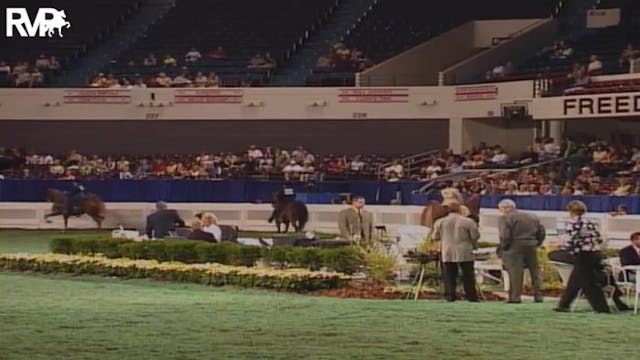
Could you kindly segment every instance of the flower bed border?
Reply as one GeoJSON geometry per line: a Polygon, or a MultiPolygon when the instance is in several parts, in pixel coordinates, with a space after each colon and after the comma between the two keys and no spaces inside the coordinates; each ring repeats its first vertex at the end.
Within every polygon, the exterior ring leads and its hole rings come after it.
{"type": "Polygon", "coordinates": [[[85,274],[129,278],[148,278],[167,281],[195,283],[213,286],[235,286],[247,288],[261,288],[298,291],[298,292],[340,288],[350,283],[351,277],[341,273],[313,271],[301,269],[291,269],[279,270],[268,268],[262,268],[213,264],[187,264],[176,262],[160,262],[153,260],[133,260],[125,258],[111,259],[101,256],[88,256],[57,254],[50,253],[44,254],[0,254],[0,269],[49,273],[69,273],[79,275],[85,274]]]}

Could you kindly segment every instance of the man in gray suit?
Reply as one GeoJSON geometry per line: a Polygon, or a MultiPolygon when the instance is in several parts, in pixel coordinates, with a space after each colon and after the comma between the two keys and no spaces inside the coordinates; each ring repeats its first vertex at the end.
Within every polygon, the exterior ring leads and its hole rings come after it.
{"type": "Polygon", "coordinates": [[[435,222],[432,235],[433,239],[441,241],[441,258],[443,266],[444,292],[444,296],[447,301],[454,301],[457,299],[456,290],[457,285],[456,281],[458,274],[458,268],[461,268],[462,272],[465,295],[468,301],[475,302],[479,301],[476,288],[474,266],[474,258],[473,249],[477,246],[477,242],[480,237],[477,224],[471,219],[460,214],[460,205],[456,203],[449,205],[447,210],[449,213],[444,217],[439,219],[435,222]]]}
{"type": "Polygon", "coordinates": [[[352,196],[350,200],[350,207],[341,211],[338,215],[338,223],[341,236],[344,240],[357,241],[361,240],[367,242],[371,240],[371,238],[373,227],[373,218],[372,214],[364,209],[365,199],[361,196],[352,196]]]}
{"type": "Polygon", "coordinates": [[[531,276],[535,302],[543,302],[541,290],[542,285],[537,256],[537,247],[542,244],[546,236],[546,230],[536,215],[517,211],[515,202],[510,199],[505,199],[499,202],[498,209],[503,215],[499,217],[498,222],[500,243],[499,248],[499,254],[502,258],[504,266],[509,275],[509,296],[508,303],[520,303],[523,283],[524,269],[528,268],[531,276]]]}

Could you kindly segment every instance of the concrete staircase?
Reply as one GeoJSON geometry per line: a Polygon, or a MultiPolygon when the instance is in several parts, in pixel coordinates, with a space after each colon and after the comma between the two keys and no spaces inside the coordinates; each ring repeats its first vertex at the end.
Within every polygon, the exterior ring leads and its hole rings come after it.
{"type": "Polygon", "coordinates": [[[108,37],[106,41],[92,49],[84,56],[69,70],[65,72],[65,74],[54,81],[53,86],[68,87],[82,87],[86,85],[90,77],[101,69],[145,34],[148,28],[167,14],[169,10],[175,6],[175,0],[144,0],[141,4],[138,12],[131,17],[127,22],[108,37]]]}
{"type": "Polygon", "coordinates": [[[349,32],[373,6],[382,0],[342,0],[332,15],[326,23],[320,26],[317,31],[309,35],[290,57],[288,61],[278,68],[272,77],[269,86],[304,86],[306,78],[310,75],[318,58],[326,48],[330,46],[349,32]]]}

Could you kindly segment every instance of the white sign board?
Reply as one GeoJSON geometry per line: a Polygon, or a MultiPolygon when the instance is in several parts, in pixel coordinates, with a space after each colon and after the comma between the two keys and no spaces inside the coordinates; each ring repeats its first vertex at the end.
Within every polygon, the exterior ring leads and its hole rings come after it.
{"type": "Polygon", "coordinates": [[[538,98],[534,99],[530,111],[534,119],[556,119],[579,118],[638,116],[640,116],[640,92],[629,92],[624,93],[595,94],[576,96],[538,98]]]}
{"type": "Polygon", "coordinates": [[[587,11],[587,28],[601,28],[613,26],[617,26],[620,22],[621,12],[619,8],[613,8],[609,9],[593,9],[587,11]]]}

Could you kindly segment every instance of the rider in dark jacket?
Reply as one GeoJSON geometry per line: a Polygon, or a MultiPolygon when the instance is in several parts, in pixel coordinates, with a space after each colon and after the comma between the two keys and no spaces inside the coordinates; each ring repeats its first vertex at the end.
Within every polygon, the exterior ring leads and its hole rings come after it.
{"type": "Polygon", "coordinates": [[[79,183],[75,182],[72,185],[72,189],[67,193],[66,202],[66,210],[68,214],[73,214],[75,206],[79,205],[80,200],[84,197],[85,193],[85,189],[83,185],[79,183]]]}

